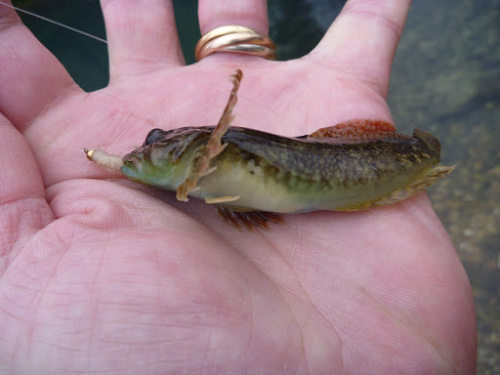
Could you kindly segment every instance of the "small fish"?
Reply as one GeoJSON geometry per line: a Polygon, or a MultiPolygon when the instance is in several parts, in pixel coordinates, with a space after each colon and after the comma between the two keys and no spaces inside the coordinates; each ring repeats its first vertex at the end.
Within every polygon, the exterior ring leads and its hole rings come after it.
{"type": "Polygon", "coordinates": [[[347,211],[363,210],[371,207],[392,204],[408,198],[449,174],[455,168],[438,165],[440,158],[440,143],[434,136],[417,128],[411,137],[397,133],[393,125],[385,121],[353,120],[317,130],[309,135],[291,138],[231,125],[237,92],[242,78],[241,69],[232,76],[233,87],[228,103],[217,126],[187,127],[166,131],[156,128],[149,132],[143,145],[123,157],[108,154],[100,150],[84,150],[88,159],[111,171],[120,171],[122,175],[136,182],[176,192],[178,201],[188,201],[188,195],[214,205],[219,216],[228,223],[238,228],[267,227],[267,222],[282,222],[280,214],[309,212],[318,210],[347,211]]]}

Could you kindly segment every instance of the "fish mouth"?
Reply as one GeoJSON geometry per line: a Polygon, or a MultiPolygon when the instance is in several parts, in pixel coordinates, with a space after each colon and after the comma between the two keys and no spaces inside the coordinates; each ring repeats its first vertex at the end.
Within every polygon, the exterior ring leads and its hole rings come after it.
{"type": "Polygon", "coordinates": [[[141,169],[140,166],[142,162],[140,158],[136,155],[130,154],[123,158],[123,164],[121,168],[121,173],[125,176],[132,178],[138,178],[138,173],[141,169]]]}
{"type": "Polygon", "coordinates": [[[123,165],[120,169],[122,174],[125,176],[133,179],[138,178],[138,175],[135,169],[136,168],[131,168],[127,166],[123,165]]]}

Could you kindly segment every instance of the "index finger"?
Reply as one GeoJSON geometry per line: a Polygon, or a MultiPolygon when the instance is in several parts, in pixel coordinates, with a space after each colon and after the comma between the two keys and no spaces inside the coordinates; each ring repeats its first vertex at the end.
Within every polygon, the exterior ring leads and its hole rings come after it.
{"type": "MultiPolygon", "coordinates": [[[[13,8],[0,5],[0,112],[6,116],[19,130],[24,131],[38,114],[49,104],[69,88],[68,92],[79,91],[79,89],[60,62],[45,48],[23,24],[13,8]]],[[[2,0],[1,2],[7,5],[11,5],[10,1],[6,3],[2,0]]]]}
{"type": "Polygon", "coordinates": [[[374,87],[376,91],[385,97],[388,89],[392,61],[403,29],[410,6],[412,0],[386,0],[382,1],[360,0],[348,0],[344,7],[319,44],[311,54],[311,58],[324,61],[328,60],[337,68],[344,69],[374,87]]]}
{"type": "Polygon", "coordinates": [[[110,68],[111,82],[120,76],[140,74],[144,72],[148,73],[155,68],[162,68],[168,66],[181,66],[184,62],[175,22],[173,5],[171,0],[152,1],[148,0],[101,0],[101,5],[105,21],[110,61],[110,68]]]}

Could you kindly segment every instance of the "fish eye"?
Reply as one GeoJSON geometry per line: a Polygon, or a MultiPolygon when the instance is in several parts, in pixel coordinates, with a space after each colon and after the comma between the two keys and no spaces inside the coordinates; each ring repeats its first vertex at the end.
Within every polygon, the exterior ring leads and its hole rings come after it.
{"type": "Polygon", "coordinates": [[[146,146],[158,141],[164,136],[165,132],[164,130],[158,128],[154,128],[156,129],[151,130],[148,134],[143,145],[144,146],[146,146]]]}

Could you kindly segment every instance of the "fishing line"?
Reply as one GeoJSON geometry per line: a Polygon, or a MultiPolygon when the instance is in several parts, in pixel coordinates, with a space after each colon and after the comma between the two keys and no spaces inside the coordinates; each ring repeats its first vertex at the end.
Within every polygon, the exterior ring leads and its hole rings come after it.
{"type": "Polygon", "coordinates": [[[0,1],[0,5],[1,4],[5,6],[16,10],[19,12],[29,15],[58,26],[80,34],[91,38],[107,44],[107,41],[104,39],[83,31],[62,23],[56,21],[37,14],[17,7],[0,1]]]}

